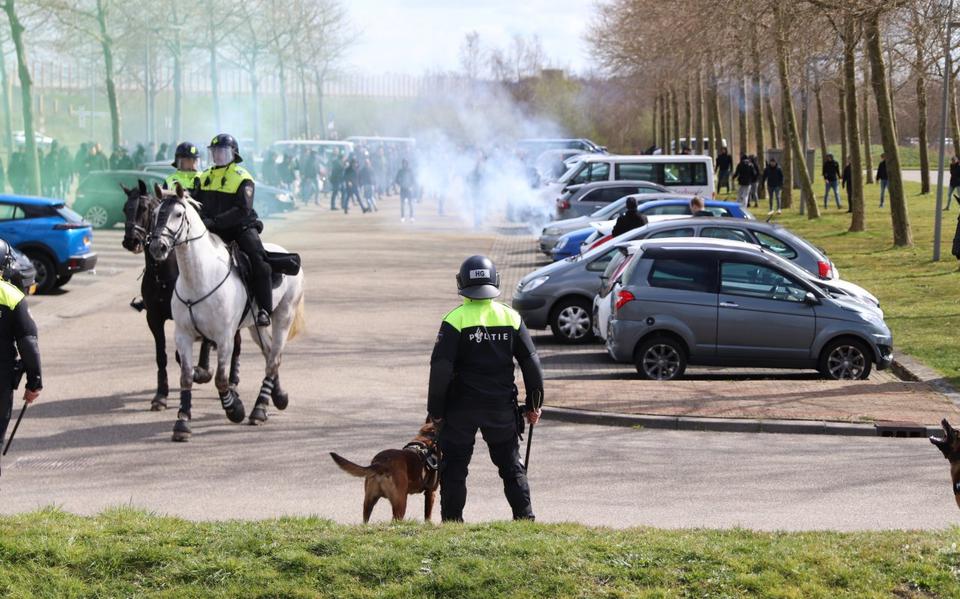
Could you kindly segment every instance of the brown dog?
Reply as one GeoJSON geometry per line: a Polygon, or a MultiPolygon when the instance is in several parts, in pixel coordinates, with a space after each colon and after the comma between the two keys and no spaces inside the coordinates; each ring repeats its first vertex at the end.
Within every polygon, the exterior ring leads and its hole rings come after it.
{"type": "Polygon", "coordinates": [[[351,475],[365,479],[365,492],[363,508],[363,523],[368,522],[374,506],[381,497],[387,498],[392,505],[393,520],[404,519],[408,495],[423,492],[425,499],[424,519],[430,521],[440,477],[437,468],[441,454],[437,443],[437,432],[433,423],[428,419],[415,438],[402,449],[387,449],[376,454],[369,466],[360,466],[332,452],[331,457],[339,467],[351,475]]]}
{"type": "Polygon", "coordinates": [[[946,419],[943,419],[941,423],[944,433],[943,437],[933,436],[929,437],[929,441],[939,448],[950,464],[951,481],[956,503],[960,508],[960,433],[950,425],[946,419]]]}

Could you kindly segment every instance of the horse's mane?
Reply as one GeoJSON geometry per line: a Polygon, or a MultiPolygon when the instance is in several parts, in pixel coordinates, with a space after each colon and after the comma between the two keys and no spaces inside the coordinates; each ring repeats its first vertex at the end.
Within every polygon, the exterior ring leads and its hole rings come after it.
{"type": "MultiPolygon", "coordinates": [[[[188,190],[183,190],[183,202],[191,207],[199,213],[201,210],[201,204],[189,194],[188,190]]],[[[163,201],[169,198],[179,198],[175,190],[165,189],[161,189],[162,196],[161,201],[163,201]]]]}

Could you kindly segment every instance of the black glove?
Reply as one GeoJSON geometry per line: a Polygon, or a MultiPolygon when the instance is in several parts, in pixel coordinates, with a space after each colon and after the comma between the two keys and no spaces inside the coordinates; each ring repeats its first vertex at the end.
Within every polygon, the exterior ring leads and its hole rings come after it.
{"type": "Polygon", "coordinates": [[[204,225],[207,229],[215,229],[216,227],[216,220],[217,219],[213,218],[203,217],[202,221],[204,225]]]}

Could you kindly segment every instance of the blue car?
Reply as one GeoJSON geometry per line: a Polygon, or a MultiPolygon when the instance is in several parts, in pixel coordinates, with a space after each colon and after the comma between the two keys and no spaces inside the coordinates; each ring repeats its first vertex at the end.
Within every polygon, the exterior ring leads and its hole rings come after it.
{"type": "Polygon", "coordinates": [[[27,255],[36,268],[37,293],[45,293],[66,284],[75,272],[94,269],[98,256],[92,250],[92,227],[75,212],[66,206],[63,200],[11,195],[0,195],[0,238],[27,255]]]}
{"type": "MultiPolygon", "coordinates": [[[[591,226],[572,231],[560,237],[551,252],[551,256],[554,261],[561,260],[579,254],[583,243],[590,237],[597,233],[597,229],[591,226]]],[[[674,215],[690,215],[690,197],[685,198],[666,199],[640,203],[638,207],[638,212],[647,216],[674,215]]],[[[711,212],[713,216],[749,219],[754,219],[753,215],[736,202],[705,200],[705,211],[711,212]]]]}

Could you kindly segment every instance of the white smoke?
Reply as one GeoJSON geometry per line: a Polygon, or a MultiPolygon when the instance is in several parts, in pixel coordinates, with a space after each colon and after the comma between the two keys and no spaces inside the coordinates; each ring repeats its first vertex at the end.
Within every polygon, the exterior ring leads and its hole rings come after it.
{"type": "Polygon", "coordinates": [[[548,198],[535,187],[537,176],[530,171],[530,165],[537,156],[523,156],[516,150],[517,139],[567,137],[561,126],[547,119],[530,115],[498,84],[477,83],[463,93],[449,93],[430,99],[423,108],[438,121],[413,134],[417,140],[417,155],[414,168],[425,198],[443,199],[446,213],[459,215],[464,223],[475,228],[486,228],[503,222],[504,218],[529,225],[533,230],[550,220],[554,211],[553,198],[548,198]]]}

